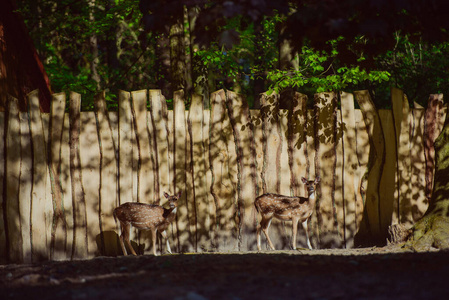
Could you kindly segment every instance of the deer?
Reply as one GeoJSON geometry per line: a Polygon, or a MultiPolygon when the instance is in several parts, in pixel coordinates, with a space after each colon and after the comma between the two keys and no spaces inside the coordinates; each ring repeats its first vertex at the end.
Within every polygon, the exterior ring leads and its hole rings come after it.
{"type": "Polygon", "coordinates": [[[292,221],[292,245],[293,249],[296,249],[296,239],[298,223],[300,221],[306,234],[308,248],[312,249],[311,243],[310,243],[307,223],[311,216],[316,203],[316,187],[320,180],[319,176],[314,179],[316,180],[308,181],[305,177],[300,178],[307,188],[308,197],[299,197],[279,195],[280,194],[267,193],[257,197],[254,202],[257,211],[261,214],[262,218],[258,227],[257,228],[257,245],[258,251],[261,251],[261,246],[260,231],[262,230],[266,237],[271,249],[275,251],[275,247],[269,237],[268,232],[273,217],[283,221],[292,221]]]}
{"type": "Polygon", "coordinates": [[[169,207],[168,209],[158,205],[133,202],[128,202],[121,205],[114,209],[113,216],[116,223],[118,218],[120,225],[120,244],[124,255],[128,255],[124,242],[127,244],[133,255],[137,255],[131,244],[129,239],[132,226],[139,230],[151,230],[152,234],[152,242],[153,254],[157,257],[156,248],[156,236],[158,231],[166,241],[167,251],[172,254],[166,230],[176,217],[178,201],[181,196],[181,190],[177,195],[171,196],[168,193],[164,192],[164,196],[168,199],[169,207]]]}

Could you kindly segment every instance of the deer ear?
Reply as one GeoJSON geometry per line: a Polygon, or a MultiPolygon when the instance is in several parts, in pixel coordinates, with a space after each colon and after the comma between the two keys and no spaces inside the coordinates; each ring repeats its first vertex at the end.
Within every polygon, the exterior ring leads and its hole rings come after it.
{"type": "Polygon", "coordinates": [[[315,180],[315,184],[316,183],[320,182],[321,179],[318,175],[315,180]]]}
{"type": "Polygon", "coordinates": [[[177,197],[180,198],[182,193],[182,191],[179,191],[177,197]]]}
{"type": "Polygon", "coordinates": [[[302,177],[301,179],[304,184],[305,184],[309,181],[304,177],[302,177]]]}
{"type": "Polygon", "coordinates": [[[169,194],[165,192],[164,191],[164,196],[168,199],[169,198],[169,194]]]}

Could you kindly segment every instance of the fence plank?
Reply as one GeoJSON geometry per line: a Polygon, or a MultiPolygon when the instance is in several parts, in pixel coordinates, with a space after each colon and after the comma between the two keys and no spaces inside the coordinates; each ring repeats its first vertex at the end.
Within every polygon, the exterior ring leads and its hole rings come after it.
{"type": "MultiPolygon", "coordinates": [[[[147,107],[147,90],[131,91],[132,99],[132,105],[134,112],[134,124],[136,135],[136,143],[139,160],[138,179],[137,188],[138,186],[138,194],[137,201],[145,203],[153,203],[155,198],[154,193],[154,184],[153,159],[152,142],[149,135],[147,107]]],[[[132,147],[129,135],[127,138],[128,145],[123,144],[125,141],[120,141],[126,150],[132,147]]],[[[131,120],[119,118],[122,123],[120,126],[124,126],[123,121],[131,122],[131,120]]],[[[124,202],[131,202],[131,198],[124,202]]],[[[129,181],[128,184],[132,184],[129,181]]],[[[128,164],[132,161],[130,160],[128,164]]],[[[127,175],[131,177],[130,174],[127,175]]]]}
{"type": "Polygon", "coordinates": [[[409,104],[406,95],[400,90],[396,88],[392,88],[391,95],[393,114],[395,124],[396,132],[397,148],[398,160],[397,160],[399,188],[399,208],[398,212],[399,216],[399,222],[405,224],[408,228],[413,224],[410,206],[412,200],[411,197],[411,181],[410,183],[411,176],[410,145],[409,143],[410,139],[410,127],[409,104]]]}
{"type": "MultiPolygon", "coordinates": [[[[137,201],[137,199],[133,199],[133,153],[132,136],[133,130],[132,128],[133,124],[130,97],[130,93],[125,91],[120,90],[118,100],[118,142],[119,164],[119,180],[118,184],[119,194],[118,204],[122,204],[126,202],[130,202],[137,201]]],[[[146,92],[144,89],[145,99],[146,100],[146,92]]],[[[145,113],[146,111],[146,101],[145,102],[145,113]]]]}
{"type": "MultiPolygon", "coordinates": [[[[0,264],[5,264],[7,261],[7,257],[8,257],[7,253],[6,233],[4,213],[4,204],[6,199],[4,199],[5,191],[5,185],[4,187],[5,179],[4,181],[5,175],[5,159],[0,159],[0,203],[2,203],[0,206],[0,264]]],[[[5,119],[5,112],[0,111],[0,158],[6,158],[5,157],[5,130],[6,126],[5,119]]]]}
{"type": "Polygon", "coordinates": [[[314,96],[316,119],[315,118],[316,145],[317,153],[315,159],[315,163],[316,173],[320,175],[321,181],[317,188],[318,195],[317,210],[318,224],[320,228],[320,247],[341,246],[341,239],[337,236],[336,225],[336,213],[334,208],[335,200],[333,191],[335,188],[335,181],[334,181],[336,162],[336,141],[335,137],[336,115],[336,93],[319,93],[314,96]]]}
{"type": "Polygon", "coordinates": [[[288,119],[289,121],[288,114],[288,109],[280,109],[279,112],[279,117],[281,144],[280,167],[280,193],[284,195],[294,195],[291,192],[291,177],[289,161],[288,142],[288,126],[289,128],[288,119]]]}
{"type": "MultiPolygon", "coordinates": [[[[168,147],[169,145],[168,152],[168,157],[170,180],[170,185],[172,193],[175,194],[176,189],[174,179],[175,174],[174,157],[174,126],[173,122],[174,118],[174,114],[173,110],[167,110],[167,129],[168,147]]],[[[170,243],[173,245],[172,250],[176,253],[181,253],[180,248],[181,249],[178,236],[178,229],[176,221],[171,223],[168,229],[170,238],[174,241],[170,243]]],[[[178,204],[179,207],[179,201],[178,204]]]]}
{"type": "Polygon", "coordinates": [[[49,255],[50,235],[47,234],[51,226],[52,205],[50,197],[47,197],[47,177],[48,171],[46,146],[42,121],[39,105],[38,91],[36,90],[28,94],[30,122],[30,130],[33,152],[33,167],[31,207],[31,232],[32,258],[33,262],[49,260],[49,255]]]}
{"type": "Polygon", "coordinates": [[[385,144],[385,157],[382,175],[380,183],[379,193],[380,207],[381,232],[386,233],[389,225],[398,223],[397,214],[393,213],[398,206],[397,195],[397,175],[396,173],[397,169],[396,165],[397,159],[396,144],[395,135],[393,134],[395,125],[393,119],[392,110],[379,110],[379,115],[384,134],[385,144]]]}
{"type": "Polygon", "coordinates": [[[217,245],[219,251],[235,251],[238,245],[237,241],[238,233],[236,230],[237,226],[234,216],[236,209],[235,201],[236,197],[234,186],[230,177],[229,164],[229,151],[235,151],[235,148],[231,149],[227,148],[229,144],[228,140],[231,136],[232,130],[226,110],[226,96],[224,91],[220,90],[211,94],[210,130],[209,131],[210,140],[209,159],[212,176],[212,180],[211,193],[214,199],[216,206],[216,222],[217,228],[215,244],[217,245]]]}
{"type": "Polygon", "coordinates": [[[21,153],[20,180],[19,184],[20,188],[19,193],[19,207],[21,218],[21,225],[23,248],[23,263],[32,263],[31,230],[31,204],[32,184],[33,164],[29,116],[27,112],[19,112],[20,126],[20,141],[21,153]]]}
{"type": "MultiPolygon", "coordinates": [[[[410,213],[412,216],[413,224],[423,216],[427,209],[428,205],[426,197],[426,183],[425,176],[422,176],[422,171],[426,169],[426,161],[424,147],[424,121],[425,109],[421,108],[422,109],[415,109],[411,110],[412,116],[412,124],[410,140],[411,145],[413,145],[413,151],[410,152],[411,158],[411,194],[410,213]]],[[[388,227],[388,224],[384,225],[388,227]]]]}
{"type": "MultiPolygon", "coordinates": [[[[99,211],[100,229],[98,235],[94,235],[98,245],[101,239],[100,253],[104,255],[117,255],[119,251],[117,245],[117,237],[115,231],[116,226],[112,215],[114,208],[119,205],[118,194],[117,176],[118,172],[117,168],[116,151],[117,148],[114,142],[109,116],[106,106],[105,93],[103,92],[94,97],[94,101],[98,125],[98,133],[100,161],[100,175],[99,206],[94,212],[99,211]]],[[[131,172],[126,172],[129,176],[131,172]]],[[[128,167],[132,166],[131,163],[128,167]]]]}
{"type": "Polygon", "coordinates": [[[345,206],[343,193],[344,193],[343,183],[344,177],[343,171],[344,169],[344,152],[343,148],[344,144],[343,142],[342,121],[341,111],[337,110],[336,119],[336,127],[335,131],[336,145],[335,151],[336,155],[335,169],[334,188],[334,201],[335,219],[337,227],[336,230],[339,236],[340,240],[340,246],[344,248],[346,247],[345,226],[345,206]]]}
{"type": "Polygon", "coordinates": [[[425,114],[424,127],[424,151],[426,159],[426,169],[425,173],[426,187],[426,193],[427,201],[430,201],[431,196],[433,187],[433,180],[435,165],[435,153],[434,144],[435,140],[438,136],[442,128],[439,126],[441,122],[440,120],[443,119],[441,114],[443,107],[443,94],[431,94],[429,97],[428,103],[425,114]]]}
{"type": "Polygon", "coordinates": [[[203,100],[201,96],[193,95],[189,113],[189,120],[192,129],[191,133],[192,145],[193,169],[194,188],[195,202],[196,206],[197,226],[196,237],[198,246],[204,250],[211,250],[210,245],[212,219],[211,218],[210,205],[208,202],[208,190],[206,174],[207,167],[206,163],[205,150],[203,142],[203,127],[204,117],[203,100]]]}
{"type": "Polygon", "coordinates": [[[63,196],[61,178],[61,147],[64,124],[65,108],[66,100],[65,93],[52,94],[50,130],[49,151],[49,166],[54,209],[53,213],[52,228],[50,254],[50,260],[65,258],[64,242],[66,239],[66,220],[63,211],[63,196]]]}
{"type": "MultiPolygon", "coordinates": [[[[250,112],[251,121],[253,128],[252,128],[254,140],[254,145],[256,156],[256,191],[257,195],[261,195],[263,192],[263,173],[264,151],[264,146],[262,124],[263,123],[261,117],[260,110],[256,109],[252,109],[250,112]]],[[[233,161],[235,163],[233,164],[235,171],[234,176],[230,177],[236,189],[238,181],[237,157],[235,157],[233,161]]],[[[235,149],[235,143],[232,131],[229,135],[230,139],[229,140],[233,142],[233,149],[235,149]]],[[[235,151],[232,152],[236,155],[238,154],[235,151]]],[[[265,245],[268,246],[267,242],[265,245]]],[[[236,198],[237,200],[237,193],[236,198]]]]}
{"type": "Polygon", "coordinates": [[[62,257],[55,257],[55,259],[71,259],[74,234],[74,219],[72,201],[71,176],[70,167],[70,120],[69,115],[70,114],[66,113],[64,119],[64,126],[62,135],[61,158],[61,181],[63,197],[63,203],[64,215],[67,225],[63,243],[64,245],[64,254],[61,254],[62,257]]]}
{"type": "Polygon", "coordinates": [[[262,175],[263,185],[263,193],[280,193],[280,164],[282,148],[281,136],[279,118],[279,94],[272,93],[270,96],[265,93],[261,95],[261,115],[263,135],[264,155],[262,175]]]}
{"type": "Polygon", "coordinates": [[[153,128],[154,143],[153,145],[155,153],[155,171],[156,169],[155,178],[156,185],[155,188],[155,200],[157,204],[160,204],[161,195],[163,195],[163,192],[171,193],[170,182],[170,172],[168,158],[168,146],[167,123],[167,113],[166,102],[160,90],[149,90],[149,94],[151,106],[151,112],[153,128]]]}
{"type": "Polygon", "coordinates": [[[178,207],[176,224],[177,230],[177,235],[178,251],[183,252],[191,252],[194,248],[193,236],[194,232],[194,227],[190,225],[193,223],[189,219],[194,217],[193,211],[194,207],[189,206],[187,199],[188,193],[187,191],[186,178],[187,145],[186,140],[187,131],[185,114],[184,93],[183,90],[174,92],[173,115],[174,163],[174,173],[173,192],[175,193],[182,192],[181,197],[178,201],[178,207]]]}
{"type": "Polygon", "coordinates": [[[185,112],[185,116],[187,132],[186,137],[186,199],[186,204],[188,205],[189,215],[189,226],[192,237],[192,241],[193,249],[196,253],[198,251],[197,228],[197,211],[195,199],[194,180],[193,160],[192,133],[192,126],[191,122],[189,118],[190,110],[185,112]]]}
{"type": "Polygon", "coordinates": [[[344,164],[343,169],[343,187],[342,200],[344,204],[344,212],[345,224],[344,239],[346,248],[353,248],[354,244],[354,237],[356,233],[356,179],[355,175],[358,165],[357,160],[356,143],[356,127],[355,116],[354,99],[353,94],[343,92],[340,94],[341,106],[341,110],[343,142],[343,148],[344,156],[343,160],[344,164]]]}
{"type": "MultiPolygon", "coordinates": [[[[282,137],[280,121],[279,98],[280,98],[279,94],[274,93],[270,95],[265,93],[261,95],[261,102],[260,115],[262,123],[263,145],[263,157],[262,180],[263,193],[281,193],[281,171],[282,137]]],[[[276,221],[271,223],[270,230],[272,233],[272,241],[276,249],[283,249],[291,244],[289,240],[291,235],[287,235],[285,222],[276,221]]]]}
{"type": "MultiPolygon", "coordinates": [[[[287,150],[288,163],[290,170],[283,171],[283,173],[289,173],[290,177],[289,185],[290,187],[290,195],[295,196],[299,196],[306,197],[306,192],[300,178],[303,177],[308,178],[308,170],[307,143],[306,139],[307,133],[307,110],[306,106],[307,102],[307,96],[296,92],[290,102],[291,105],[288,111],[287,120],[283,119],[284,121],[288,121],[287,129],[284,122],[282,131],[287,131],[286,142],[284,146],[287,150]]],[[[298,241],[302,246],[306,245],[305,233],[301,233],[301,229],[299,229],[299,236],[298,241]]],[[[281,181],[286,183],[287,179],[281,181]]],[[[280,189],[284,191],[285,187],[280,189]]],[[[285,157],[284,153],[281,157],[285,157]]]]}
{"type": "Polygon", "coordinates": [[[8,100],[7,121],[5,156],[6,180],[6,197],[5,202],[6,218],[7,238],[9,247],[8,252],[8,261],[11,263],[19,263],[23,262],[23,245],[21,229],[19,198],[20,186],[19,187],[21,155],[20,140],[16,137],[20,136],[20,125],[18,99],[10,97],[8,100]]]}
{"type": "Polygon", "coordinates": [[[355,114],[356,128],[356,143],[357,141],[356,149],[358,162],[358,166],[355,177],[356,187],[356,232],[359,233],[361,229],[362,224],[362,220],[364,216],[366,192],[366,182],[364,179],[364,177],[367,172],[369,156],[369,151],[366,149],[370,149],[369,138],[368,132],[367,125],[364,120],[361,110],[356,110],[354,116],[355,114]]]}
{"type": "Polygon", "coordinates": [[[307,143],[306,139],[307,127],[307,110],[306,106],[307,102],[307,96],[299,93],[295,93],[289,113],[288,120],[288,149],[291,178],[291,194],[297,196],[306,196],[306,192],[302,186],[301,177],[305,177],[308,178],[307,163],[307,143]]]}
{"type": "MultiPolygon", "coordinates": [[[[316,169],[315,162],[317,153],[315,143],[316,143],[315,136],[315,117],[314,110],[307,110],[306,125],[306,143],[305,147],[306,155],[306,175],[305,177],[311,180],[320,175],[316,169]]],[[[310,240],[313,248],[319,247],[320,243],[319,229],[318,222],[318,203],[316,203],[314,211],[309,222],[309,226],[310,240]]],[[[305,196],[307,193],[306,188],[303,183],[301,187],[303,189],[305,196]]]]}
{"type": "Polygon", "coordinates": [[[384,138],[379,116],[374,104],[372,101],[368,91],[364,90],[365,91],[354,91],[355,97],[360,106],[368,132],[369,142],[370,147],[369,158],[367,173],[364,174],[364,179],[366,182],[366,194],[364,211],[366,219],[364,223],[368,229],[365,237],[360,230],[361,243],[365,242],[364,238],[368,238],[372,241],[377,239],[378,242],[381,237],[380,224],[380,216],[379,207],[380,203],[379,194],[379,188],[385,154],[385,145],[384,138]]]}
{"type": "Polygon", "coordinates": [[[80,167],[82,171],[81,182],[86,202],[85,213],[86,211],[87,241],[87,247],[88,257],[92,257],[96,255],[104,254],[104,244],[101,235],[100,214],[101,192],[104,183],[101,179],[103,170],[101,168],[103,159],[101,152],[100,145],[108,141],[104,141],[99,142],[99,137],[95,112],[83,112],[80,116],[80,146],[79,150],[80,156],[80,167]]]}
{"type": "Polygon", "coordinates": [[[256,153],[254,143],[254,139],[249,111],[246,101],[243,101],[242,97],[233,92],[227,91],[227,102],[228,112],[233,131],[237,154],[238,176],[237,192],[238,194],[239,228],[239,250],[253,250],[256,246],[256,242],[255,231],[257,224],[255,208],[253,204],[257,195],[256,166],[256,153]]]}
{"type": "Polygon", "coordinates": [[[84,189],[82,183],[82,171],[80,163],[80,140],[81,122],[80,117],[81,95],[71,91],[70,98],[70,106],[69,110],[70,122],[70,168],[71,176],[72,198],[74,224],[73,235],[74,233],[73,239],[71,259],[87,258],[88,251],[87,247],[88,243],[87,236],[87,228],[86,203],[84,195],[84,189]]]}

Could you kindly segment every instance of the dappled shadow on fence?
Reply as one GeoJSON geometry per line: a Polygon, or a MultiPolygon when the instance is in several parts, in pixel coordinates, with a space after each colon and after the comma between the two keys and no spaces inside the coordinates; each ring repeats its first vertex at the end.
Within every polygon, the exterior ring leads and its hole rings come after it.
{"type": "MultiPolygon", "coordinates": [[[[293,196],[306,196],[300,177],[312,179],[319,175],[322,180],[317,190],[318,200],[309,223],[312,245],[316,248],[334,248],[384,244],[389,225],[397,223],[413,224],[426,210],[428,203],[428,185],[433,175],[430,140],[435,139],[442,127],[443,109],[437,100],[442,98],[432,96],[427,109],[410,109],[405,106],[405,95],[397,91],[392,92],[392,101],[402,101],[390,111],[377,111],[365,90],[354,93],[361,109],[355,111],[353,95],[348,93],[320,93],[313,98],[314,109],[307,109],[307,96],[297,93],[261,94],[261,110],[249,110],[245,100],[238,94],[222,90],[211,94],[211,110],[204,110],[202,97],[194,96],[189,111],[185,111],[183,91],[175,93],[173,111],[166,111],[165,99],[159,91],[119,92],[119,113],[107,111],[103,92],[95,97],[95,112],[80,112],[80,95],[71,93],[69,114],[65,113],[65,94],[55,94],[51,114],[41,114],[38,108],[30,106],[29,112],[19,112],[15,100],[11,99],[7,111],[1,114],[1,140],[2,204],[0,240],[5,257],[12,262],[25,262],[119,255],[118,230],[112,216],[113,209],[123,202],[156,203],[165,206],[165,199],[160,201],[161,194],[182,192],[176,219],[168,230],[173,252],[247,251],[256,249],[256,230],[259,217],[253,204],[258,195],[269,192],[293,196]],[[280,108],[279,102],[290,104],[280,108]]],[[[291,223],[274,220],[270,229],[276,249],[289,249],[291,245],[291,223]]],[[[149,234],[132,231],[133,246],[139,254],[151,252],[151,238],[149,234]]],[[[299,229],[299,246],[306,246],[303,229],[299,229]]],[[[158,251],[165,253],[165,245],[158,236],[158,251]]],[[[35,93],[30,95],[30,105],[38,98],[35,93]]]]}

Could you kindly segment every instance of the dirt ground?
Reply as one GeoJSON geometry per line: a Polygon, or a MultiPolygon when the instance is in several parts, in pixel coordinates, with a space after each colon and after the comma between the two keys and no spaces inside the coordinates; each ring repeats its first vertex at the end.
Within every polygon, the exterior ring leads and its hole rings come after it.
{"type": "Polygon", "coordinates": [[[29,265],[0,265],[0,299],[7,299],[167,299],[192,300],[215,299],[412,299],[435,299],[449,296],[449,252],[402,253],[386,248],[363,248],[350,250],[341,249],[251,252],[199,254],[180,254],[157,256],[147,255],[135,257],[100,257],[88,260],[53,262],[29,265]]]}

